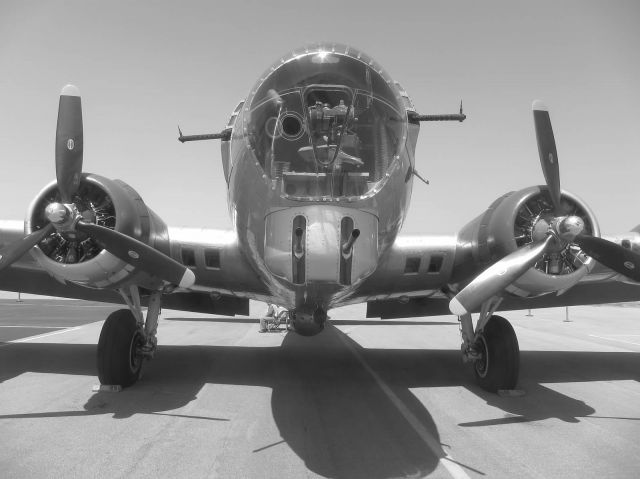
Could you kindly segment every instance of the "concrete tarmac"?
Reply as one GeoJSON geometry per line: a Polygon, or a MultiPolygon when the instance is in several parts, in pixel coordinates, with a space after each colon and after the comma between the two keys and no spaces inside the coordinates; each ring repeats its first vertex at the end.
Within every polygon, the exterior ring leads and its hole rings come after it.
{"type": "Polygon", "coordinates": [[[521,311],[502,314],[513,323],[521,346],[520,395],[502,396],[486,393],[476,386],[469,366],[461,363],[458,324],[453,316],[386,321],[362,320],[363,308],[352,307],[330,312],[333,324],[317,337],[306,338],[280,331],[259,335],[257,320],[163,311],[158,334],[160,347],[155,359],[145,364],[144,377],[135,385],[119,393],[96,392],[95,349],[103,319],[118,306],[68,301],[0,301],[0,477],[186,477],[255,478],[520,477],[638,477],[640,455],[640,308],[610,306],[569,308],[569,323],[563,309],[521,311]]]}

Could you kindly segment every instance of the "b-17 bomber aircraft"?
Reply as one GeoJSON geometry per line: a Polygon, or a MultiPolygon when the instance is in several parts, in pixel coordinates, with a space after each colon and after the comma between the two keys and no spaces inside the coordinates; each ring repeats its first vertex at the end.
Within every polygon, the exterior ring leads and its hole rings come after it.
{"type": "Polygon", "coordinates": [[[496,311],[636,300],[640,298],[640,228],[617,238],[602,239],[595,215],[580,198],[560,188],[559,164],[548,110],[540,100],[533,103],[533,120],[545,184],[501,195],[483,212],[452,236],[403,236],[399,233],[409,206],[414,177],[421,178],[415,167],[415,152],[421,121],[464,121],[465,114],[419,115],[405,91],[371,57],[349,46],[325,42],[297,50],[268,67],[220,133],[186,136],[180,132],[179,141],[220,139],[233,231],[168,227],[129,184],[83,171],[83,137],[81,103],[78,88],[67,84],[60,96],[55,152],[56,180],[44,187],[30,205],[25,222],[0,222],[0,289],[125,304],[129,307],[113,312],[104,323],[97,346],[97,371],[101,384],[131,386],[139,377],[143,361],[154,356],[160,307],[226,315],[248,315],[250,298],[287,308],[294,332],[311,337],[323,331],[331,307],[367,302],[367,316],[386,318],[454,314],[460,318],[463,360],[471,363],[480,386],[490,391],[516,388],[519,368],[519,345],[512,326],[496,311]]]}

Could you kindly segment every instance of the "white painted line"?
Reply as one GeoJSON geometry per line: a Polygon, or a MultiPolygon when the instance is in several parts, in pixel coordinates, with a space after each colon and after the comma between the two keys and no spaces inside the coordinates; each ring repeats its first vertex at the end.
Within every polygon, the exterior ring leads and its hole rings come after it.
{"type": "Polygon", "coordinates": [[[50,304],[42,305],[35,303],[21,303],[12,302],[8,303],[0,303],[2,307],[11,306],[23,308],[34,307],[40,307],[45,306],[48,308],[56,307],[57,308],[112,308],[120,306],[125,306],[115,303],[107,303],[98,305],[80,304],[50,304]]]}
{"type": "Polygon", "coordinates": [[[42,334],[20,339],[14,340],[10,342],[17,343],[27,342],[32,340],[39,339],[55,335],[73,331],[77,330],[81,328],[80,326],[70,328],[42,334]]]}
{"type": "Polygon", "coordinates": [[[350,342],[338,331],[337,336],[350,351],[366,371],[373,377],[377,384],[409,424],[419,436],[435,456],[439,458],[438,462],[444,466],[454,479],[470,479],[461,466],[454,460],[452,456],[445,452],[438,440],[421,424],[419,420],[394,393],[391,389],[380,377],[362,358],[358,352],[350,342]]]}
{"type": "MultiPolygon", "coordinates": [[[[603,339],[610,341],[618,342],[640,346],[640,342],[636,342],[619,339],[609,336],[602,336],[590,334],[589,336],[592,337],[603,339]]],[[[630,336],[639,336],[637,335],[627,335],[630,336]]],[[[616,335],[614,336],[618,336],[620,335],[616,335]]]]}
{"type": "Polygon", "coordinates": [[[22,343],[51,336],[68,332],[74,331],[79,329],[83,326],[78,326],[76,327],[59,330],[52,332],[13,340],[3,344],[0,344],[0,347],[7,346],[18,343],[22,343]]]}
{"type": "Polygon", "coordinates": [[[607,337],[640,337],[640,334],[608,334],[607,337]]]}
{"type": "Polygon", "coordinates": [[[0,325],[0,328],[15,328],[36,329],[63,329],[69,327],[67,326],[44,326],[24,325],[0,325]]]}

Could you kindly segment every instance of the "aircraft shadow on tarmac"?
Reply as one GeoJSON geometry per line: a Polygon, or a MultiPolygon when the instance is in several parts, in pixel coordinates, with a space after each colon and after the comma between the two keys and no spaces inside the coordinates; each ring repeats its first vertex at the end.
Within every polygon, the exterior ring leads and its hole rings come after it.
{"type": "MultiPolygon", "coordinates": [[[[502,397],[484,392],[475,386],[470,370],[463,366],[458,350],[397,350],[363,349],[336,328],[331,327],[312,339],[288,333],[279,347],[162,346],[154,360],[147,364],[143,380],[120,393],[88,392],[84,410],[1,415],[0,419],[112,414],[114,418],[126,418],[136,414],[157,414],[227,422],[228,418],[212,416],[189,416],[171,412],[192,402],[205,384],[227,384],[272,387],[272,414],[283,439],[314,473],[330,477],[378,477],[423,475],[436,469],[439,458],[445,456],[434,419],[409,388],[464,386],[491,405],[505,411],[503,418],[482,418],[478,421],[459,424],[463,427],[480,427],[557,418],[571,423],[597,412],[582,401],[559,393],[540,384],[580,381],[640,380],[639,353],[522,351],[521,387],[528,393],[523,397],[502,397]],[[350,345],[388,387],[422,429],[432,436],[440,447],[430,451],[413,427],[344,343],[350,345]]],[[[0,349],[0,382],[30,372],[95,376],[95,345],[16,343],[0,349]]],[[[266,453],[276,443],[257,448],[253,453],[266,453]]],[[[466,464],[460,465],[482,474],[466,464]]]]}

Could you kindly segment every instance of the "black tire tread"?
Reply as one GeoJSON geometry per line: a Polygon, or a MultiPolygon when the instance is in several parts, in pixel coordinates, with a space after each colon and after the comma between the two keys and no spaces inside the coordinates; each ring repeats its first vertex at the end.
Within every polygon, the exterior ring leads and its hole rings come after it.
{"type": "Polygon", "coordinates": [[[97,361],[98,377],[101,384],[110,385],[130,386],[136,382],[140,375],[142,361],[137,369],[133,372],[130,366],[130,346],[132,339],[138,330],[135,318],[129,309],[120,309],[110,314],[103,325],[98,342],[97,353],[97,361]]]}
{"type": "Polygon", "coordinates": [[[518,341],[514,330],[511,324],[504,318],[497,315],[493,315],[486,324],[482,333],[486,341],[489,352],[489,369],[484,377],[479,376],[475,370],[477,381],[482,388],[490,392],[496,392],[500,390],[507,390],[514,389],[518,381],[520,356],[518,341]]]}

